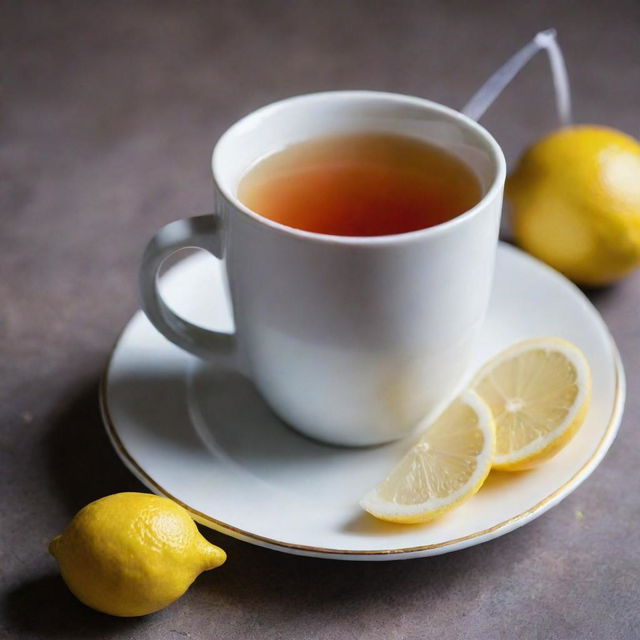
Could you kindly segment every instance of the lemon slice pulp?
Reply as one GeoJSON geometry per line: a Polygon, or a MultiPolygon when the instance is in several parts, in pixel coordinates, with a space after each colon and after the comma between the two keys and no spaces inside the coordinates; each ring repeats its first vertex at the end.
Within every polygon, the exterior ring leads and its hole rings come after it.
{"type": "Polygon", "coordinates": [[[494,418],[496,430],[496,448],[493,467],[504,470],[519,470],[534,467],[554,455],[569,442],[584,421],[589,405],[591,383],[588,363],[582,353],[575,345],[557,338],[539,338],[519,343],[497,355],[480,370],[472,383],[472,387],[489,406],[494,418]]]}
{"type": "Polygon", "coordinates": [[[495,432],[490,409],[473,391],[467,391],[453,402],[445,411],[428,426],[416,444],[398,464],[388,477],[362,499],[361,506],[375,517],[393,522],[414,523],[427,521],[453,508],[476,493],[483,483],[490,470],[495,446],[495,432]]]}

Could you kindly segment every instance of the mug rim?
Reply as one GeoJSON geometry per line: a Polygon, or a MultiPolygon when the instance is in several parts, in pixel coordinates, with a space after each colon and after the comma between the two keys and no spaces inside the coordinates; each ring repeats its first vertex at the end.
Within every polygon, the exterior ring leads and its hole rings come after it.
{"type": "Polygon", "coordinates": [[[218,190],[235,209],[257,224],[297,239],[333,244],[361,246],[387,244],[417,240],[439,235],[454,228],[468,220],[477,216],[503,187],[506,176],[506,162],[503,151],[493,136],[480,124],[455,109],[427,99],[398,93],[366,90],[338,90],[297,95],[273,102],[257,109],[242,117],[233,124],[220,136],[213,149],[211,162],[213,178],[218,190]],[[289,106],[293,103],[334,98],[377,98],[417,106],[448,117],[465,128],[473,130],[483,142],[495,165],[495,173],[489,187],[481,198],[474,206],[453,218],[432,226],[412,231],[394,234],[371,236],[344,236],[314,232],[300,229],[277,222],[252,210],[239,200],[237,196],[218,179],[219,168],[222,163],[221,143],[239,129],[250,124],[252,120],[263,117],[271,112],[289,106]]]}

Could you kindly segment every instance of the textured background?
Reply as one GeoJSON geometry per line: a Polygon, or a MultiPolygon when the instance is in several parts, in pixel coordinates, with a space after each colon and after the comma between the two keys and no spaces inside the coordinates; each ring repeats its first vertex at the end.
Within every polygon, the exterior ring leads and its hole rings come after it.
{"type": "MultiPolygon", "coordinates": [[[[113,340],[136,307],[135,271],[144,243],[156,228],[173,219],[211,209],[210,151],[219,134],[243,113],[284,96],[323,89],[368,88],[416,94],[459,108],[490,72],[542,27],[557,26],[572,78],[577,120],[610,124],[637,136],[640,132],[640,5],[637,1],[579,2],[340,1],[166,2],[1,2],[0,21],[3,43],[0,142],[0,579],[1,638],[271,639],[304,638],[349,639],[637,638],[640,625],[640,505],[637,473],[640,466],[640,272],[615,287],[590,293],[621,347],[629,381],[627,408],[620,435],[602,465],[585,484],[559,506],[529,526],[480,547],[430,559],[374,564],[303,559],[264,550],[211,533],[210,538],[228,549],[230,560],[222,569],[202,576],[184,598],[167,610],[145,619],[121,620],[98,614],[79,604],[65,589],[45,546],[80,506],[107,493],[142,488],[117,460],[102,429],[97,408],[97,383],[113,340]]],[[[551,85],[544,59],[535,60],[483,120],[512,160],[525,145],[554,125],[551,85]]]]}

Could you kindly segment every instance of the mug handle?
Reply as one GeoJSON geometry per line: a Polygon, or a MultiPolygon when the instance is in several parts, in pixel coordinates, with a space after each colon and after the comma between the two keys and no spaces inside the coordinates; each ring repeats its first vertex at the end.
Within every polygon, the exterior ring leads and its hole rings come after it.
{"type": "Polygon", "coordinates": [[[162,298],[158,288],[158,272],[164,260],[177,251],[184,248],[197,248],[205,250],[218,259],[222,258],[221,220],[215,213],[200,216],[177,220],[161,228],[148,243],[144,252],[139,271],[139,290],[142,309],[151,323],[165,338],[194,355],[206,359],[215,357],[217,361],[221,360],[236,364],[237,347],[235,334],[224,333],[202,328],[188,321],[172,311],[162,298]]]}

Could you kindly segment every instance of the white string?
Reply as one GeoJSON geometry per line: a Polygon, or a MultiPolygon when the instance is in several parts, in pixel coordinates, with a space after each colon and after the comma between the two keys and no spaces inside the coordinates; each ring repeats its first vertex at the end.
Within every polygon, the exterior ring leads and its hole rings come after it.
{"type": "Polygon", "coordinates": [[[462,110],[464,114],[475,120],[479,120],[502,92],[526,64],[541,50],[547,50],[553,80],[556,102],[557,115],[561,126],[567,126],[572,122],[570,90],[568,76],[562,52],[557,42],[555,28],[537,33],[533,40],[515,54],[486,81],[467,103],[462,110]]]}
{"type": "Polygon", "coordinates": [[[555,93],[557,114],[561,126],[569,126],[572,122],[572,116],[570,86],[565,61],[562,52],[558,43],[555,30],[549,30],[537,34],[536,39],[547,52],[551,69],[555,93]]]}

